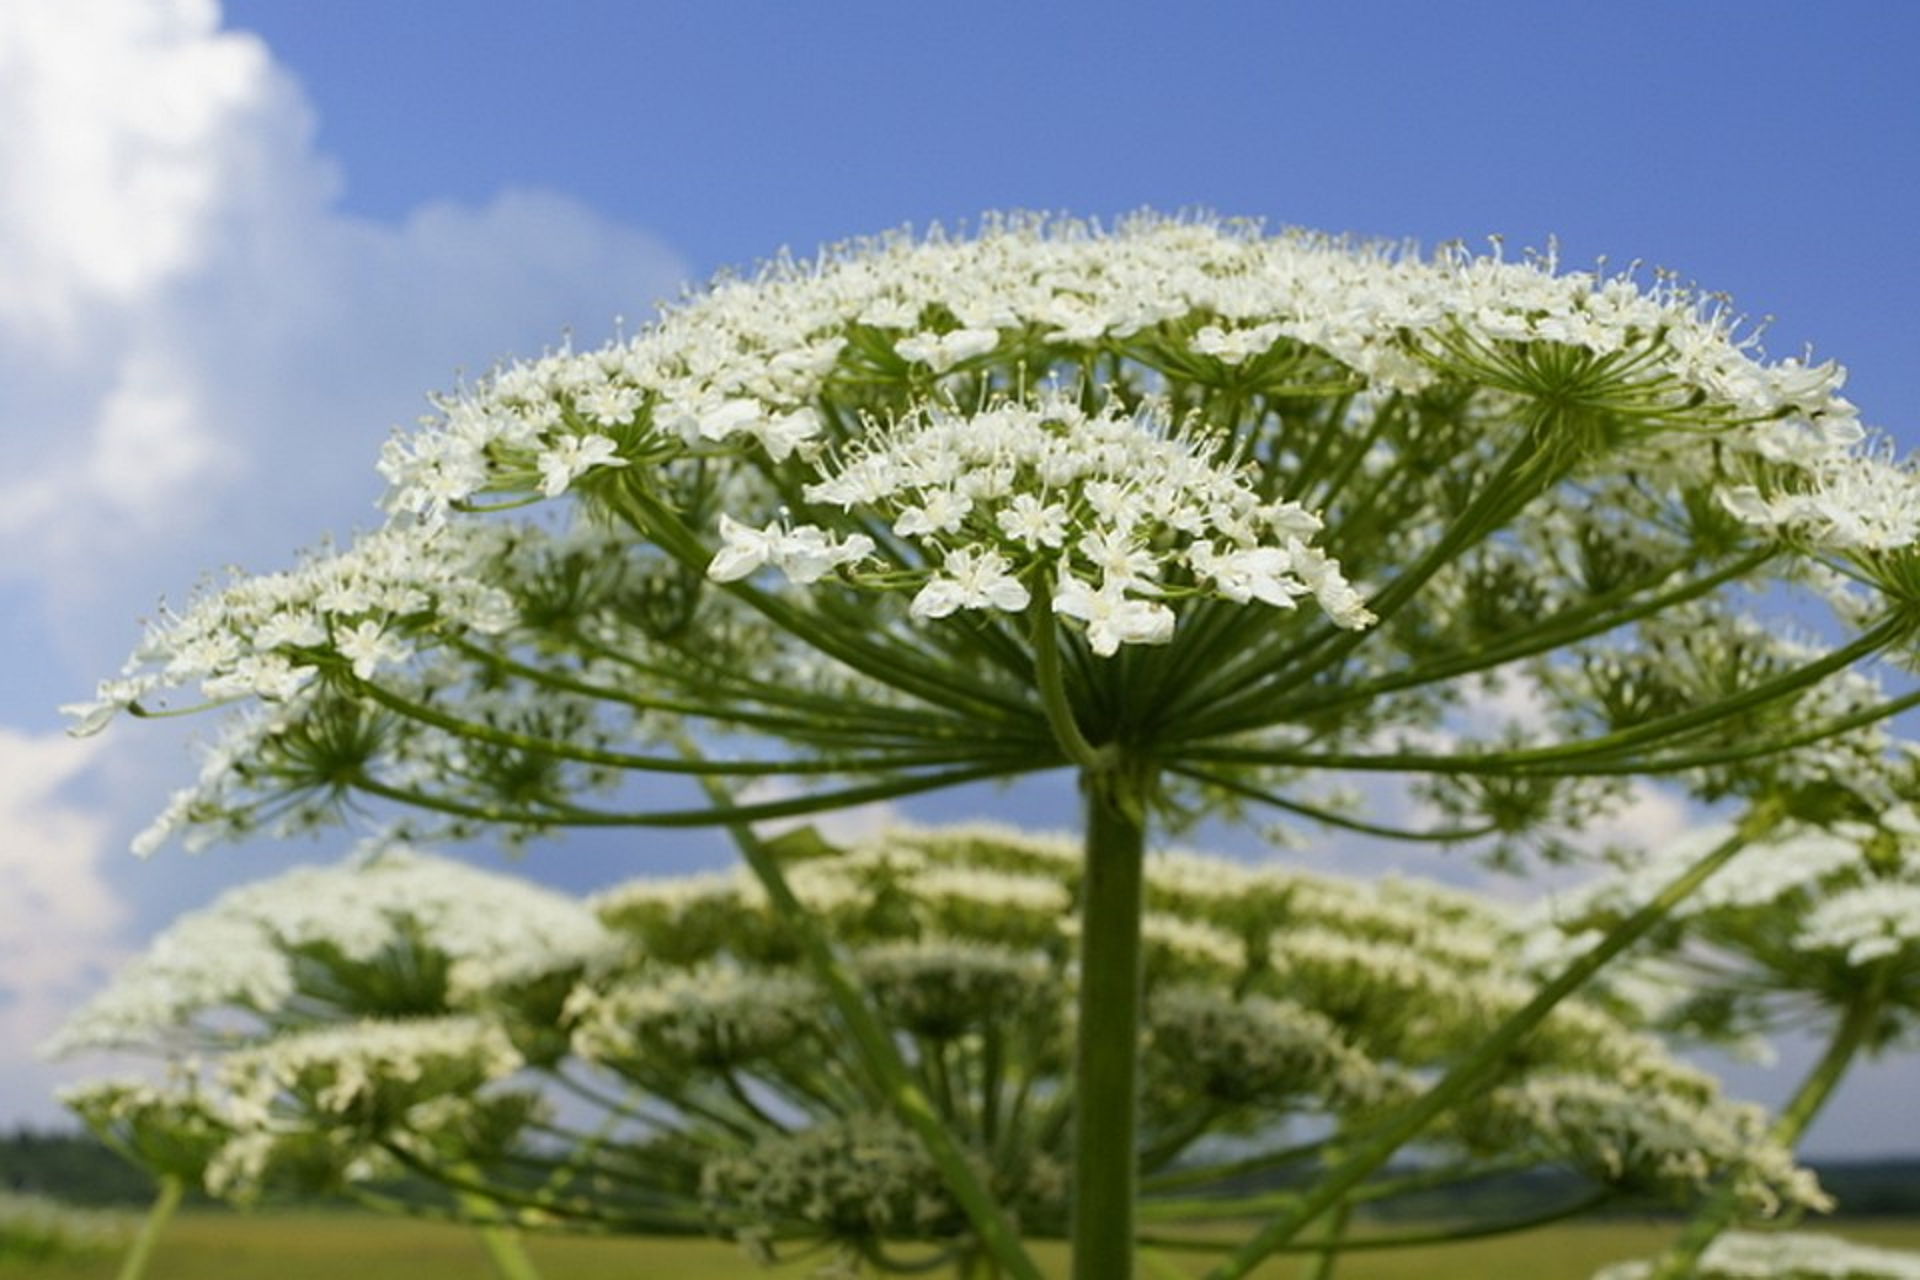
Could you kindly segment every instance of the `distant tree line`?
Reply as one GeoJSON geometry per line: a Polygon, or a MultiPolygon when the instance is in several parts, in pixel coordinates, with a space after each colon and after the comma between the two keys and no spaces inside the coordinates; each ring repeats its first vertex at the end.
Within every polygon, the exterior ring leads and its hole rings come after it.
{"type": "MultiPolygon", "coordinates": [[[[43,1195],[71,1204],[89,1206],[144,1205],[156,1192],[151,1178],[89,1135],[67,1131],[38,1131],[21,1127],[0,1136],[0,1190],[43,1195]]],[[[1833,1217],[1844,1219],[1920,1216],[1920,1158],[1900,1158],[1811,1163],[1824,1187],[1839,1202],[1833,1217]]],[[[1393,1217],[1426,1219],[1469,1218],[1496,1208],[1513,1210],[1565,1200],[1566,1186],[1550,1171],[1489,1178],[1471,1185],[1438,1191],[1424,1197],[1408,1197],[1396,1205],[1393,1217]]],[[[1631,1213],[1656,1212],[1633,1207],[1631,1213]]]]}
{"type": "Polygon", "coordinates": [[[88,1206],[143,1205],[154,1197],[155,1185],[149,1174],[128,1162],[90,1135],[68,1131],[34,1131],[23,1126],[0,1136],[0,1191],[47,1196],[70,1204],[88,1206]]]}

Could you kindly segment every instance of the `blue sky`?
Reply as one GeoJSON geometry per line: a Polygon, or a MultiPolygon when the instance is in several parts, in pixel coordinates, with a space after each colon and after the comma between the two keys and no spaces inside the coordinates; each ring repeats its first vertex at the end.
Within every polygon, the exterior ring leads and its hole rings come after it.
{"type": "MultiPolygon", "coordinates": [[[[125,842],[191,773],[185,730],[129,724],[86,744],[66,740],[54,706],[85,695],[138,638],[140,619],[220,565],[274,568],[321,534],[373,523],[378,443],[459,377],[573,335],[590,344],[713,270],[864,233],[1018,207],[1093,215],[1195,207],[1395,240],[1559,244],[1564,261],[1666,266],[1765,317],[1771,353],[1840,358],[1866,418],[1920,445],[1915,198],[1920,192],[1920,7],[1879,3],[1293,3],[643,4],[582,0],[515,6],[432,0],[21,0],[0,10],[0,567],[0,1006],[0,1123],[53,1120],[49,1071],[23,1051],[144,937],[228,884],[342,847],[228,849],[133,860],[125,842]]],[[[1817,1152],[1920,1151],[1920,1069],[1908,1061],[1861,1075],[1812,1138],[1817,1152]]],[[[537,851],[525,870],[576,885],[717,856],[698,839],[649,846],[643,863],[604,848],[537,851]]],[[[1762,1097],[1780,1084],[1743,1071],[1738,1084],[1762,1097]]]]}

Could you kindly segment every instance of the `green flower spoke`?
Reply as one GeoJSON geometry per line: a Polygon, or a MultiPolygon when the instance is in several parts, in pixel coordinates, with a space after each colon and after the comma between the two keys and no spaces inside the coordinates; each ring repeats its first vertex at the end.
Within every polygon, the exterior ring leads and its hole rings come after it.
{"type": "Polygon", "coordinates": [[[685,828],[719,826],[804,816],[894,799],[929,791],[1031,771],[1031,762],[1013,765],[982,765],[917,777],[842,788],[810,795],[720,809],[704,808],[616,812],[557,805],[529,808],[454,799],[384,782],[363,773],[353,778],[350,786],[369,795],[429,811],[499,825],[533,828],[685,828]]]}
{"type": "Polygon", "coordinates": [[[1250,706],[1242,724],[1249,729],[1260,723],[1287,723],[1363,705],[1374,699],[1497,669],[1524,659],[1550,653],[1630,625],[1704,596],[1757,570],[1779,553],[1771,549],[1750,553],[1715,572],[1638,601],[1632,591],[1596,598],[1547,619],[1504,644],[1489,644],[1455,656],[1428,661],[1372,680],[1361,680],[1330,693],[1317,691],[1264,704],[1262,722],[1253,721],[1254,708],[1250,706]]]}
{"type": "Polygon", "coordinates": [[[144,1280],[159,1239],[174,1215],[185,1194],[185,1180],[177,1175],[160,1177],[155,1199],[142,1220],[141,1225],[116,1274],[119,1280],[144,1280]]]}
{"type": "Polygon", "coordinates": [[[1467,828],[1406,829],[1368,822],[1287,797],[1218,772],[1175,764],[1168,766],[1167,772],[1313,821],[1324,826],[1379,838],[1411,842],[1451,844],[1470,841],[1494,834],[1499,830],[1496,824],[1488,824],[1467,828]]]}
{"type": "MultiPolygon", "coordinates": [[[[654,756],[607,750],[461,718],[378,686],[363,683],[357,687],[367,698],[396,713],[461,738],[490,743],[550,758],[635,772],[701,776],[764,777],[875,773],[979,762],[982,750],[920,750],[872,751],[858,755],[795,758],[784,760],[689,760],[682,756],[654,756]]],[[[995,755],[1016,754],[1001,743],[995,755]]],[[[855,735],[855,740],[872,742],[872,735],[855,735]]]]}
{"type": "MultiPolygon", "coordinates": [[[[1904,639],[1911,632],[1911,622],[1898,616],[1885,620],[1845,646],[1803,666],[1722,699],[1612,733],[1539,747],[1436,755],[1413,752],[1368,754],[1313,751],[1309,748],[1277,749],[1195,746],[1182,750],[1181,759],[1194,762],[1382,772],[1489,774],[1512,772],[1546,775],[1654,771],[1660,764],[1658,756],[1639,755],[1634,752],[1711,728],[1717,721],[1782,701],[1904,639]]],[[[1867,724],[1891,714],[1894,704],[1889,701],[1864,718],[1867,724]]],[[[1684,761],[1669,767],[1690,767],[1684,761]]]]}

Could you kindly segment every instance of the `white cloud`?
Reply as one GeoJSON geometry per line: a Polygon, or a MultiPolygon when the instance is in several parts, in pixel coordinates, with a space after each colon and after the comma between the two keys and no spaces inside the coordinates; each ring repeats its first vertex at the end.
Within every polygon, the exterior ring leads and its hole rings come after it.
{"type": "Polygon", "coordinates": [[[641,316],[679,287],[684,268],[658,241],[556,194],[508,190],[481,208],[428,204],[397,226],[344,215],[335,164],[312,151],[313,119],[297,87],[255,37],[221,30],[214,0],[27,0],[0,8],[0,118],[27,124],[0,132],[0,437],[10,464],[0,478],[0,574],[37,586],[90,662],[108,660],[100,620],[117,606],[131,640],[131,611],[166,589],[177,593],[203,567],[258,557],[277,563],[330,528],[371,522],[378,484],[371,467],[386,432],[423,412],[426,394],[503,356],[551,346],[574,323],[596,338],[618,314],[641,316]]]}
{"type": "Polygon", "coordinates": [[[270,89],[271,68],[263,46],[249,36],[216,33],[218,10],[214,0],[24,0],[0,10],[0,116],[11,124],[0,136],[0,212],[9,233],[0,239],[0,319],[12,341],[71,340],[91,307],[135,303],[163,281],[190,270],[208,249],[205,211],[229,180],[234,154],[229,137],[270,89]]]}
{"type": "Polygon", "coordinates": [[[46,1038],[121,956],[118,934],[130,914],[108,884],[102,868],[112,843],[108,820],[60,797],[60,790],[83,773],[99,746],[58,736],[36,737],[0,728],[0,893],[0,1078],[51,1079],[35,1061],[32,1048],[46,1038]]]}

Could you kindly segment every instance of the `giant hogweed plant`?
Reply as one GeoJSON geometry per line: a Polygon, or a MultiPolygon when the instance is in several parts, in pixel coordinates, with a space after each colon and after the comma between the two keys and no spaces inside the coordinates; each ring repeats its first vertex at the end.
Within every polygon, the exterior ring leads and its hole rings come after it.
{"type": "MultiPolygon", "coordinates": [[[[1840,396],[1837,366],[1765,360],[1726,307],[1679,286],[1443,250],[1434,256],[1241,224],[1139,217],[1109,229],[1032,217],[989,221],[974,236],[888,237],[718,280],[627,342],[510,365],[453,396],[384,455],[390,523],[287,572],[239,579],[158,622],[126,670],[77,711],[87,729],[114,715],[242,703],[203,771],[143,840],[305,829],[375,801],[401,806],[442,835],[715,824],[733,830],[781,910],[804,916],[750,824],[1048,770],[1077,776],[1084,807],[1074,1147],[1069,1189],[1076,1274],[1108,1280],[1132,1273],[1143,855],[1156,828],[1259,809],[1377,836],[1523,849],[1605,812],[1632,779],[1661,776],[1712,800],[1757,802],[1742,829],[1562,973],[1399,1120],[1412,1133],[1464,1094],[1527,1027],[1746,840],[1879,748],[1869,726],[1911,700],[1848,673],[1910,643],[1920,612],[1913,478],[1840,396]],[[1340,806],[1331,782],[1359,774],[1411,782],[1425,800],[1404,824],[1340,806]],[[1747,615],[1797,599],[1831,607],[1830,639],[1787,644],[1747,615]],[[1538,714],[1507,722],[1472,711],[1495,685],[1534,691],[1538,714]]],[[[1003,1267],[1034,1275],[1003,1210],[929,1109],[818,931],[808,946],[867,1062],[1003,1267]]],[[[1400,1141],[1384,1132],[1217,1269],[1237,1276],[1328,1209],[1400,1141]]]]}
{"type": "MultiPolygon", "coordinates": [[[[512,878],[399,848],[364,859],[298,870],[236,890],[176,923],[68,1024],[56,1049],[152,1052],[172,1064],[171,1085],[106,1081],[72,1090],[67,1099],[103,1136],[155,1172],[241,1200],[279,1189],[340,1193],[379,1207],[475,1222],[504,1277],[532,1273],[513,1232],[525,1226],[661,1234],[719,1231],[779,1260],[823,1250],[860,1268],[982,1276],[994,1267],[926,1153],[873,1089],[793,931],[756,881],[741,873],[627,881],[582,903],[512,878]]],[[[1145,870],[1140,1242],[1164,1271],[1221,1246],[1209,1225],[1280,1205],[1529,996],[1525,919],[1465,894],[1409,880],[1366,881],[1161,852],[1145,870]]],[[[922,1092],[1027,1236],[1058,1237],[1066,1225],[1075,916],[1082,875],[1075,841],[973,827],[895,830],[842,849],[790,836],[779,851],[799,899],[828,928],[922,1092]]],[[[1709,1078],[1675,1060],[1630,1017],[1575,997],[1541,1021],[1494,1078],[1342,1199],[1340,1221],[1439,1189],[1544,1167],[1572,1175],[1564,1201],[1429,1230],[1318,1235],[1299,1249],[1330,1261],[1348,1249],[1417,1248],[1539,1225],[1607,1202],[1687,1205],[1723,1188],[1732,1208],[1758,1214],[1818,1207],[1823,1198],[1757,1109],[1724,1101],[1709,1078]]]]}

